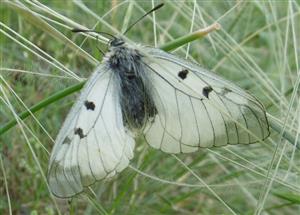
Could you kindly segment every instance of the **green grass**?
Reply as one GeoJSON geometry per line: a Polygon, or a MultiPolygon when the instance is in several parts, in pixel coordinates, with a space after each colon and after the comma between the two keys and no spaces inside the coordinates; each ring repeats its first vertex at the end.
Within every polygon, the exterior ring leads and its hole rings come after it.
{"type": "MultiPolygon", "coordinates": [[[[299,140],[299,83],[300,79],[299,68],[300,7],[298,1],[218,1],[197,1],[196,7],[193,1],[165,1],[165,6],[155,13],[155,23],[149,15],[125,35],[134,42],[164,47],[175,39],[189,35],[193,24],[193,32],[216,22],[220,23],[222,28],[209,34],[203,39],[192,42],[189,46],[188,59],[195,61],[249,91],[265,105],[275,126],[270,138],[264,142],[246,146],[232,146],[214,149],[202,149],[195,153],[175,157],[150,148],[143,142],[138,143],[135,150],[135,157],[128,168],[112,180],[98,183],[92,186],[92,191],[87,189],[87,194],[74,197],[71,202],[54,199],[49,193],[45,179],[49,156],[55,138],[68,111],[76,98],[75,93],[57,100],[56,95],[85,80],[101,60],[101,55],[94,44],[98,44],[102,51],[106,49],[105,39],[94,40],[69,32],[73,28],[86,27],[116,34],[123,30],[152,7],[151,1],[78,1],[45,1],[38,2],[0,3],[0,130],[14,119],[18,124],[1,133],[0,140],[0,214],[66,214],[173,214],[297,214],[299,207],[300,186],[299,181],[299,151],[291,143],[299,140]],[[53,103],[43,103],[42,109],[22,121],[16,119],[16,114],[27,112],[29,108],[37,105],[41,102],[54,97],[53,103]],[[152,34],[155,25],[156,35],[152,34]]],[[[172,53],[185,58],[188,45],[185,39],[172,53]]]]}

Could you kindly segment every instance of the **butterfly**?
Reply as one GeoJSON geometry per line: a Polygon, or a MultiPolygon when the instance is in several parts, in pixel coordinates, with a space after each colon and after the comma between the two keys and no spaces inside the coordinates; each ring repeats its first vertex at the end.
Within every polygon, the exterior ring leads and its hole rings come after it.
{"type": "Polygon", "coordinates": [[[48,181],[53,194],[59,197],[70,197],[80,192],[86,187],[98,180],[110,178],[127,167],[134,154],[135,137],[142,136],[149,145],[166,153],[183,153],[194,152],[203,147],[223,146],[229,144],[250,144],[264,139],[269,136],[269,128],[264,107],[256,98],[235,85],[208,71],[198,65],[182,59],[158,49],[131,44],[120,37],[110,41],[109,50],[102,63],[91,76],[82,91],[78,100],[69,113],[58,135],[51,155],[48,174],[48,181]]]}
{"type": "Polygon", "coordinates": [[[195,152],[201,148],[224,146],[231,144],[249,144],[263,140],[269,136],[269,127],[264,106],[253,96],[239,87],[194,63],[182,59],[159,49],[135,44],[120,36],[111,39],[101,65],[97,67],[85,85],[78,99],[67,116],[65,121],[56,139],[49,163],[48,174],[48,183],[53,194],[58,197],[65,198],[71,197],[81,192],[87,187],[99,180],[111,178],[126,168],[134,155],[135,139],[142,136],[146,143],[152,147],[171,154],[195,152]]]}

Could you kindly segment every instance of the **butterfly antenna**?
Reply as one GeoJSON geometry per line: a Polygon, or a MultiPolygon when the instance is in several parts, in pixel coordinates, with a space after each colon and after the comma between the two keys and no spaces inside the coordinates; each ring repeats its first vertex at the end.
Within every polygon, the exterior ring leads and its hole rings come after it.
{"type": "Polygon", "coordinates": [[[85,33],[88,32],[92,32],[100,34],[109,36],[114,39],[116,39],[116,37],[109,33],[105,32],[104,32],[93,30],[87,29],[89,30],[83,29],[79,29],[75,28],[71,30],[72,32],[77,33],[83,33],[81,32],[85,33]]]}
{"type": "MultiPolygon", "coordinates": [[[[77,29],[72,29],[71,31],[75,33],[86,32],[94,32],[99,34],[103,34],[113,37],[111,38],[115,38],[114,36],[110,34],[105,32],[101,32],[93,30],[77,29]]],[[[103,56],[105,55],[105,54],[97,45],[96,47],[103,56]]],[[[95,37],[98,42],[98,40],[99,38],[97,34],[95,37]]]]}
{"type": "Polygon", "coordinates": [[[155,11],[162,7],[164,4],[165,3],[162,3],[156,6],[141,17],[127,28],[127,30],[122,34],[124,35],[136,24],[145,17],[155,11]]]}

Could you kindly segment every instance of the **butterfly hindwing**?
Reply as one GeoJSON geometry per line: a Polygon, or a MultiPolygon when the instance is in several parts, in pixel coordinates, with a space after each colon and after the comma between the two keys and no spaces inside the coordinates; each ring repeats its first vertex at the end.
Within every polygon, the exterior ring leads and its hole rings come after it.
{"type": "Polygon", "coordinates": [[[82,191],[86,187],[92,184],[97,180],[111,177],[125,168],[133,156],[134,141],[132,137],[127,134],[123,125],[121,110],[118,99],[118,93],[116,90],[113,74],[109,69],[102,66],[92,75],[82,91],[79,99],[68,115],[63,126],[58,135],[50,161],[48,172],[48,181],[53,194],[60,197],[70,197],[82,191]]]}
{"type": "Polygon", "coordinates": [[[207,147],[220,146],[230,144],[247,144],[256,142],[269,136],[269,130],[264,108],[253,96],[236,86],[212,73],[206,71],[199,66],[180,59],[173,55],[164,52],[157,49],[147,48],[147,53],[150,57],[149,61],[145,62],[145,66],[149,69],[150,83],[150,87],[153,99],[158,113],[151,124],[144,131],[145,139],[153,147],[169,153],[182,153],[195,151],[201,147],[207,147]]]}

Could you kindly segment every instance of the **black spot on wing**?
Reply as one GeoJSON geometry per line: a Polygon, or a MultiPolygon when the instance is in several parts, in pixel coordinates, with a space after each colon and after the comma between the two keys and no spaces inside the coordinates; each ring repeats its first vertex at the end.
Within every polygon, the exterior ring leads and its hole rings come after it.
{"type": "Polygon", "coordinates": [[[178,77],[179,77],[183,80],[186,78],[189,71],[185,69],[183,70],[178,73],[178,77]]]}
{"type": "Polygon", "coordinates": [[[207,98],[209,98],[209,93],[214,90],[213,89],[211,86],[207,86],[203,88],[202,94],[207,98]]]}
{"type": "Polygon", "coordinates": [[[70,144],[71,142],[71,141],[67,136],[62,143],[63,144],[70,144]]]}
{"type": "Polygon", "coordinates": [[[80,138],[81,139],[87,136],[83,134],[83,130],[79,127],[75,129],[74,134],[78,135],[80,138]]]}
{"type": "Polygon", "coordinates": [[[221,94],[221,95],[225,95],[232,92],[232,90],[225,87],[225,88],[222,89],[221,94]]]}
{"type": "Polygon", "coordinates": [[[85,106],[87,110],[92,110],[92,112],[95,108],[95,106],[94,102],[86,100],[84,103],[85,106]]]}

